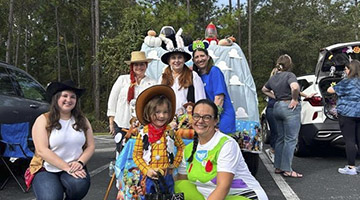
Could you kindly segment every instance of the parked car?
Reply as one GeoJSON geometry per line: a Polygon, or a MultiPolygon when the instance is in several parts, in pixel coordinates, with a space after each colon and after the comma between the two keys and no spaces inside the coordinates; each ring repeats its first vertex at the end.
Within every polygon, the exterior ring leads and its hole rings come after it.
{"type": "MultiPolygon", "coordinates": [[[[350,59],[360,59],[360,41],[355,42],[335,44],[322,49],[320,51],[314,75],[301,76],[297,78],[300,86],[300,91],[306,94],[318,93],[311,98],[306,99],[302,96],[301,107],[302,105],[301,116],[301,127],[295,151],[295,156],[305,156],[310,154],[313,147],[322,144],[329,144],[336,147],[344,147],[345,144],[339,127],[336,110],[336,95],[327,93],[327,89],[330,85],[341,81],[344,77],[344,72],[345,64],[349,62],[350,59]]],[[[269,127],[265,115],[265,111],[264,109],[260,116],[261,124],[261,130],[265,144],[269,142],[269,127]]]]}
{"type": "MultiPolygon", "coordinates": [[[[46,93],[44,87],[38,82],[34,78],[24,71],[16,67],[0,61],[0,124],[8,124],[25,122],[29,122],[30,126],[30,131],[33,124],[36,118],[41,114],[48,111],[49,104],[46,100],[46,93]]],[[[28,144],[30,148],[33,148],[32,144],[28,144]]],[[[29,132],[29,138],[31,135],[29,132]]]]}

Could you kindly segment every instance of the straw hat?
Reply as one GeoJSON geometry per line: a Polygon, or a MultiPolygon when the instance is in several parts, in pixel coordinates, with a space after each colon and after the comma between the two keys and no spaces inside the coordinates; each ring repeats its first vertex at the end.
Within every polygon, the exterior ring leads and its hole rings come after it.
{"type": "Polygon", "coordinates": [[[175,94],[172,88],[166,85],[155,85],[146,89],[142,92],[140,94],[137,98],[136,103],[135,110],[136,108],[136,114],[137,118],[141,124],[145,125],[145,122],[143,118],[144,107],[153,97],[163,95],[169,99],[171,103],[172,109],[170,119],[173,119],[175,114],[176,104],[176,99],[175,94]]]}
{"type": "Polygon", "coordinates": [[[52,97],[52,96],[56,94],[56,93],[61,91],[68,90],[72,91],[76,94],[78,98],[85,92],[85,89],[79,88],[76,87],[75,83],[71,80],[64,80],[66,81],[58,82],[52,82],[48,85],[46,91],[47,97],[50,101],[52,97]]]}
{"type": "Polygon", "coordinates": [[[184,49],[178,48],[176,48],[172,50],[168,52],[167,52],[161,56],[161,61],[166,64],[168,65],[169,64],[168,61],[171,55],[175,53],[178,53],[183,55],[185,60],[185,62],[186,62],[191,59],[191,55],[183,50],[184,49]]]}
{"type": "Polygon", "coordinates": [[[152,59],[147,59],[145,55],[145,52],[141,51],[133,51],[131,54],[131,60],[129,61],[125,61],[126,64],[130,65],[132,63],[137,63],[144,62],[148,63],[151,62],[152,59]]]}

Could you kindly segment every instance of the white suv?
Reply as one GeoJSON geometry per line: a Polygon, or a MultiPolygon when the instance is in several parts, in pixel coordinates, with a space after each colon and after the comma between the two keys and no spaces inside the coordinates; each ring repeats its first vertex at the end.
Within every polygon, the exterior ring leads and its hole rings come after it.
{"type": "MultiPolygon", "coordinates": [[[[300,91],[306,94],[318,93],[314,97],[307,99],[302,98],[301,105],[302,105],[301,116],[301,128],[299,133],[298,142],[295,151],[295,155],[300,156],[305,156],[311,153],[311,146],[318,145],[321,143],[329,144],[335,146],[344,147],[344,141],[338,123],[336,109],[336,95],[327,93],[327,89],[330,85],[338,82],[344,78],[344,70],[345,64],[349,62],[350,59],[360,59],[360,41],[357,42],[345,43],[341,43],[329,46],[320,50],[318,60],[315,71],[315,75],[311,75],[301,76],[297,78],[300,86],[300,91]]],[[[261,115],[261,123],[263,136],[265,143],[269,143],[269,135],[270,133],[266,119],[264,110],[261,115]]]]}

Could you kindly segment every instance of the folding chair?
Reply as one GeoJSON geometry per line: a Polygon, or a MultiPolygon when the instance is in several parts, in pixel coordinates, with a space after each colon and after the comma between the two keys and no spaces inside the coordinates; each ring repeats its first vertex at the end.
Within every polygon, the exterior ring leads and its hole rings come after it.
{"type": "Polygon", "coordinates": [[[24,188],[17,178],[14,172],[10,166],[11,162],[7,161],[8,160],[16,158],[17,159],[31,159],[34,155],[32,151],[28,147],[29,126],[29,122],[23,122],[25,123],[5,124],[0,124],[1,127],[0,132],[1,137],[0,144],[4,148],[0,153],[0,157],[10,174],[5,180],[3,184],[1,185],[0,190],[2,190],[5,186],[11,177],[12,176],[15,180],[20,188],[21,188],[23,192],[26,192],[24,188]]]}

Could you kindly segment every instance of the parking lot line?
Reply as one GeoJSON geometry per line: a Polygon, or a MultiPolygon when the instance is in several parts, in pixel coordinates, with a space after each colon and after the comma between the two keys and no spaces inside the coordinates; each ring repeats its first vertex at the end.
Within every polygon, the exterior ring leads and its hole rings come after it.
{"type": "Polygon", "coordinates": [[[273,165],[270,161],[268,157],[266,157],[265,153],[260,153],[260,157],[267,170],[270,174],[273,179],[287,200],[300,200],[299,198],[289,185],[287,183],[281,175],[277,174],[275,174],[273,165]]]}

